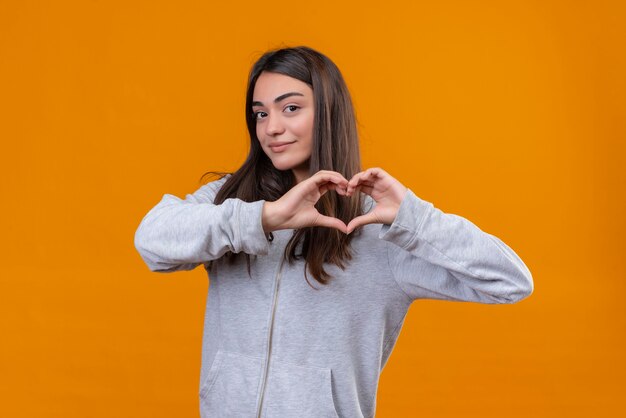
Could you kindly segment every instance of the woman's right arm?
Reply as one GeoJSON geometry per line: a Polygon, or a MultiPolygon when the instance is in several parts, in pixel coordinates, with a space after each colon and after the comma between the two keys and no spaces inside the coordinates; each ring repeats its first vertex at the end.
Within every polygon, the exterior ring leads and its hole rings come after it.
{"type": "Polygon", "coordinates": [[[184,200],[166,193],[159,203],[147,213],[136,230],[134,241],[136,249],[151,271],[160,272],[169,272],[194,269],[200,264],[219,258],[228,251],[235,253],[244,252],[250,254],[263,255],[268,253],[269,245],[262,223],[262,217],[264,201],[246,202],[242,200],[231,198],[218,205],[212,204],[219,189],[227,180],[228,176],[205,185],[192,194],[188,194],[184,200]]]}

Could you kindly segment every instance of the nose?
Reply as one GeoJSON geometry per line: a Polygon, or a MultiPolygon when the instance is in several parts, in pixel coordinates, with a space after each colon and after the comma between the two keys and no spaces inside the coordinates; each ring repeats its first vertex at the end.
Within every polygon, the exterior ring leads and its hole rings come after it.
{"type": "Polygon", "coordinates": [[[268,114],[266,122],[266,134],[273,136],[284,132],[284,127],[280,119],[280,115],[268,114]]]}

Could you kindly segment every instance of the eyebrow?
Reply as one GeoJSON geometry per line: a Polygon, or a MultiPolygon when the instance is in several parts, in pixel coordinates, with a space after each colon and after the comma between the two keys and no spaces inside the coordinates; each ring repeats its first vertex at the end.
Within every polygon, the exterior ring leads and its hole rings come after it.
{"type": "MultiPolygon", "coordinates": [[[[304,94],[297,92],[289,92],[284,94],[283,94],[275,98],[273,102],[278,103],[283,100],[289,97],[294,96],[304,96],[304,94]]],[[[251,106],[263,106],[263,103],[259,101],[253,101],[251,106]]]]}

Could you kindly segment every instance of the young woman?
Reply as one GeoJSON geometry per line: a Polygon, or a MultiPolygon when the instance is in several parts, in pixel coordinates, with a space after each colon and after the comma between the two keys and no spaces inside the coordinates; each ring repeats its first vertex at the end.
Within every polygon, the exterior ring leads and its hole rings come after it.
{"type": "Polygon", "coordinates": [[[445,213],[419,197],[380,167],[361,171],[357,131],[350,95],[338,69],[326,56],[305,46],[268,51],[255,63],[249,75],[245,113],[251,142],[248,158],[237,171],[204,185],[183,200],[168,194],[142,219],[135,236],[135,246],[151,271],[166,272],[192,269],[203,263],[210,277],[204,327],[200,381],[200,408],[202,417],[374,417],[378,379],[397,339],[410,304],[419,298],[486,303],[515,303],[533,292],[532,274],[514,251],[498,238],[483,231],[461,216],[445,213]]]}

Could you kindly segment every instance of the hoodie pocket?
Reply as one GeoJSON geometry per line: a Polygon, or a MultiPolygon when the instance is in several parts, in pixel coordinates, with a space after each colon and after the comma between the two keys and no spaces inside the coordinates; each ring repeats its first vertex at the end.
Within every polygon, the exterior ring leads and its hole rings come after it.
{"type": "Polygon", "coordinates": [[[331,379],[331,369],[299,365],[278,361],[271,359],[262,416],[270,418],[338,418],[333,398],[331,379]]]}
{"type": "Polygon", "coordinates": [[[202,418],[227,417],[253,417],[256,412],[256,402],[263,363],[262,359],[225,351],[218,350],[211,366],[200,388],[200,413],[202,418]]]}

